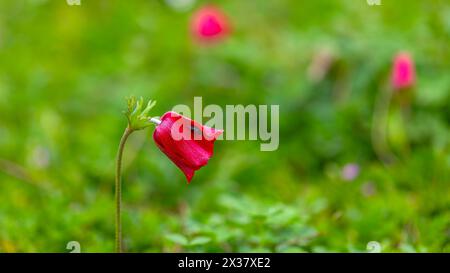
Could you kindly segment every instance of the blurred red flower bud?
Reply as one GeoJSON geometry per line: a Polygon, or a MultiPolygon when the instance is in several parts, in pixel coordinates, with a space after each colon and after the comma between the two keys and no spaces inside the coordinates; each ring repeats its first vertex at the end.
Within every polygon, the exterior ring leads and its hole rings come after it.
{"type": "Polygon", "coordinates": [[[200,124],[174,112],[167,112],[161,117],[161,122],[154,131],[153,138],[159,149],[168,156],[170,160],[176,164],[184,173],[189,184],[196,170],[206,165],[213,154],[214,143],[218,136],[222,134],[224,130],[217,130],[200,124]]]}
{"type": "Polygon", "coordinates": [[[402,90],[411,87],[415,85],[416,77],[414,62],[412,58],[409,53],[403,52],[399,52],[394,58],[392,72],[392,85],[395,90],[402,90]]]}
{"type": "Polygon", "coordinates": [[[215,41],[220,40],[228,36],[230,32],[230,28],[229,21],[226,15],[218,8],[212,5],[206,5],[195,12],[192,17],[190,26],[192,34],[197,40],[204,42],[211,42],[215,41]]]}

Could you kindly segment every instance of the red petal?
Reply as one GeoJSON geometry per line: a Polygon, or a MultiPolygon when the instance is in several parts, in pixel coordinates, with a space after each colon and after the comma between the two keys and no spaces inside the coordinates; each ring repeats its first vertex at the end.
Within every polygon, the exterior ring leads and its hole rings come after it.
{"type": "Polygon", "coordinates": [[[191,120],[174,112],[166,112],[161,119],[161,123],[154,132],[153,137],[159,149],[169,157],[183,172],[189,183],[197,170],[206,165],[213,154],[214,142],[223,131],[208,127],[191,120]]]}

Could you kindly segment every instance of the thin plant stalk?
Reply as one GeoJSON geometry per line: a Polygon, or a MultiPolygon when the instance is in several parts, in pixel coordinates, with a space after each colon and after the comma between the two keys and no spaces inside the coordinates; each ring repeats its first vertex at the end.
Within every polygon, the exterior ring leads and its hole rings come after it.
{"type": "Polygon", "coordinates": [[[385,87],[379,93],[378,98],[376,101],[373,117],[371,137],[374,150],[380,160],[386,165],[395,162],[397,159],[390,149],[387,138],[387,126],[390,107],[392,96],[392,90],[385,87]]]}
{"type": "Polygon", "coordinates": [[[121,186],[122,188],[121,182],[122,160],[125,144],[129,136],[133,131],[128,125],[121,138],[117,154],[116,161],[115,185],[115,213],[116,211],[115,220],[115,249],[117,253],[121,253],[123,251],[122,244],[122,233],[121,210],[121,191],[122,193],[121,186]]]}

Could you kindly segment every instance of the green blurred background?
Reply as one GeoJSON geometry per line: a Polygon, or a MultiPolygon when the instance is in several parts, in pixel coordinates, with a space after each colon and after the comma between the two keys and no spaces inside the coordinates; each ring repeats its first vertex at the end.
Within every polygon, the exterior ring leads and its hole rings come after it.
{"type": "Polygon", "coordinates": [[[189,32],[189,18],[205,1],[185,1],[183,9],[176,8],[177,0],[150,0],[134,1],[81,0],[81,6],[69,6],[64,0],[2,0],[0,4],[0,252],[67,252],[66,243],[78,240],[82,252],[110,252],[114,250],[114,160],[119,139],[125,127],[125,96],[134,95],[159,101],[152,113],[159,116],[177,104],[193,105],[193,96],[203,96],[203,104],[280,104],[280,146],[276,152],[260,152],[258,141],[218,141],[211,162],[198,172],[191,184],[187,185],[184,176],[156,146],[151,138],[152,129],[133,134],[126,148],[123,187],[124,244],[127,252],[221,252],[225,251],[304,252],[342,251],[365,252],[368,241],[379,241],[383,252],[450,252],[450,5],[448,1],[382,0],[382,6],[370,6],[363,0],[327,1],[249,0],[211,1],[227,14],[233,27],[233,34],[222,42],[206,46],[194,42],[189,32]],[[378,113],[374,112],[380,94],[388,88],[393,55],[402,50],[409,51],[415,60],[418,80],[405,116],[404,106],[394,96],[386,111],[386,139],[396,160],[389,164],[383,163],[374,151],[371,134],[378,113]],[[353,180],[341,176],[346,164],[359,167],[359,173],[353,180]]]}

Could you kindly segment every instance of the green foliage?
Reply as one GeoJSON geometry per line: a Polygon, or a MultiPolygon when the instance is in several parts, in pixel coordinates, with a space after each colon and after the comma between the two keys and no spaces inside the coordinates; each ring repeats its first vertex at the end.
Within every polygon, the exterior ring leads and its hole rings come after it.
{"type": "MultiPolygon", "coordinates": [[[[82,252],[108,252],[114,250],[114,160],[118,143],[127,121],[122,112],[125,98],[131,95],[159,100],[150,113],[158,117],[178,104],[193,105],[193,96],[203,96],[203,104],[280,104],[280,146],[276,152],[261,152],[257,141],[218,141],[211,162],[196,174],[188,186],[183,175],[157,148],[150,137],[153,126],[131,135],[124,154],[123,199],[123,232],[125,249],[130,252],[191,251],[231,251],[292,252],[365,251],[369,241],[379,241],[384,252],[450,252],[450,82],[449,78],[450,8],[448,1],[383,1],[381,6],[368,6],[365,1],[344,0],[214,1],[228,14],[233,25],[233,35],[221,43],[207,46],[196,44],[189,36],[189,17],[195,10],[175,11],[163,0],[121,1],[82,1],[81,6],[69,6],[63,1],[40,0],[36,1],[0,1],[0,252],[69,252],[65,245],[70,241],[80,242],[82,252]],[[373,146],[374,111],[381,92],[388,88],[392,56],[401,49],[411,52],[416,64],[418,81],[410,97],[395,93],[387,110],[386,137],[395,159],[389,165],[381,162],[373,146]],[[348,163],[358,163],[361,172],[353,181],[342,179],[342,167],[348,163]]],[[[205,2],[197,1],[195,8],[205,2]]]]}

